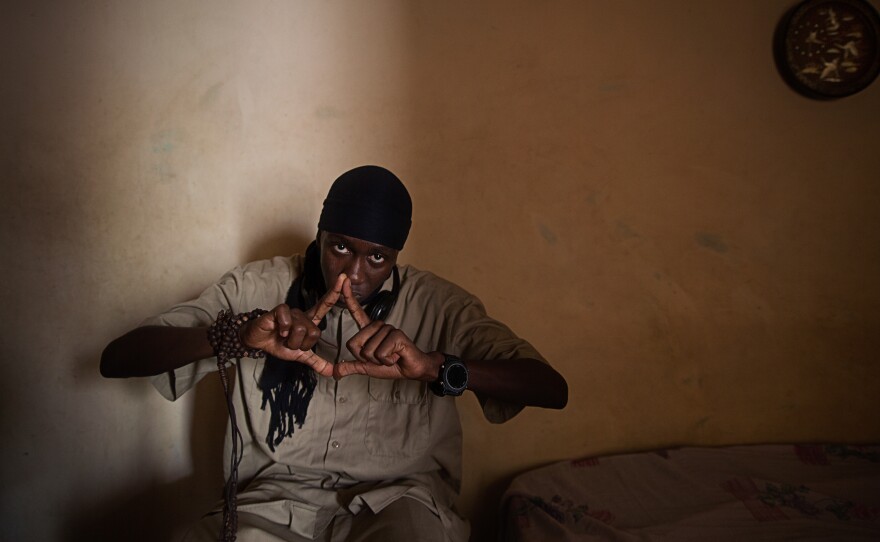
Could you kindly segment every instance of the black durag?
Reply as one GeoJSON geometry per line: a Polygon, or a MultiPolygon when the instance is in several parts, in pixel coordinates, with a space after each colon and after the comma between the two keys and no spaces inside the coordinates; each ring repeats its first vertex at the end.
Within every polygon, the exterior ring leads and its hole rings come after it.
{"type": "MultiPolygon", "coordinates": [[[[398,250],[402,250],[410,229],[412,209],[410,196],[401,181],[392,172],[378,166],[361,166],[343,174],[334,182],[325,200],[318,226],[319,230],[345,235],[398,250]]],[[[262,410],[268,405],[271,413],[266,443],[272,451],[286,438],[293,435],[296,427],[302,427],[308,412],[308,407],[317,383],[317,374],[306,364],[286,361],[267,355],[259,383],[262,394],[262,410]]],[[[307,312],[327,290],[320,263],[320,254],[316,242],[312,242],[306,250],[303,274],[292,283],[284,302],[291,307],[307,312]]]]}

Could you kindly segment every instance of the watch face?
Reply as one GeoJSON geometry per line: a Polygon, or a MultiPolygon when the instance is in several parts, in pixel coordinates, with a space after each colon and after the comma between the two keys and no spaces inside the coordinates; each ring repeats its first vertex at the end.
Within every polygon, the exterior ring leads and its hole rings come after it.
{"type": "Polygon", "coordinates": [[[446,380],[450,388],[457,390],[462,390],[467,386],[468,378],[468,373],[466,367],[459,361],[448,366],[446,374],[446,380]]]}

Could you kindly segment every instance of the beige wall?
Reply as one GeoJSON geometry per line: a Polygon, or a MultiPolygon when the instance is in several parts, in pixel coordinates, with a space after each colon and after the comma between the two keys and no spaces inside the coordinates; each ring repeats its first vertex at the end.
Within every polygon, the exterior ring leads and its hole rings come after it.
{"type": "Polygon", "coordinates": [[[162,539],[207,508],[219,487],[222,407],[212,378],[178,404],[166,403],[143,381],[105,381],[96,372],[104,344],[148,315],[194,294],[237,262],[300,250],[314,231],[321,201],[331,179],[350,166],[371,162],[389,166],[407,182],[415,202],[415,223],[403,260],[453,279],[480,296],[492,313],[534,343],[570,381],[570,405],[564,412],[527,411],[504,426],[487,426],[471,397],[462,400],[466,458],[464,511],[488,511],[507,478],[521,469],[565,457],[672,445],[831,440],[880,440],[880,337],[880,83],[849,99],[811,102],[787,89],[774,69],[770,47],[774,26],[792,2],[614,1],[531,2],[162,2],[31,2],[2,8],[2,155],[2,317],[3,525],[9,540],[162,539]]]}

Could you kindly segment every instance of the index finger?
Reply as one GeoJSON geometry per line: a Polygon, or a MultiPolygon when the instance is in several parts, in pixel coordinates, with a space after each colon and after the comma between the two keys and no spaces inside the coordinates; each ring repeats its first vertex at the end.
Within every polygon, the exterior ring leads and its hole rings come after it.
{"type": "Polygon", "coordinates": [[[342,285],[342,296],[348,309],[359,328],[362,329],[371,323],[371,319],[357,300],[352,292],[350,280],[346,278],[342,285]]]}
{"type": "Polygon", "coordinates": [[[336,284],[323,296],[313,308],[306,313],[310,316],[314,324],[318,325],[324,317],[335,305],[342,293],[342,288],[343,282],[348,279],[345,274],[340,274],[337,278],[336,284]]]}

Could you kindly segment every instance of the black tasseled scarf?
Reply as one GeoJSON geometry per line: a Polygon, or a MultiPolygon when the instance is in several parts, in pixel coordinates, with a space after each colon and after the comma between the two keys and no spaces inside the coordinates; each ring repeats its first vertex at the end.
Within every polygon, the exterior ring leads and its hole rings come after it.
{"type": "MultiPolygon", "coordinates": [[[[261,409],[265,410],[268,403],[271,415],[266,441],[272,452],[285,438],[293,435],[296,427],[302,427],[317,383],[317,376],[312,368],[302,363],[285,361],[267,354],[266,359],[259,383],[262,394],[261,409]]],[[[306,250],[303,274],[294,280],[287,294],[285,302],[289,307],[308,311],[326,290],[320,267],[319,255],[316,243],[312,242],[306,250]]],[[[324,321],[320,325],[323,330],[324,321]]]]}

